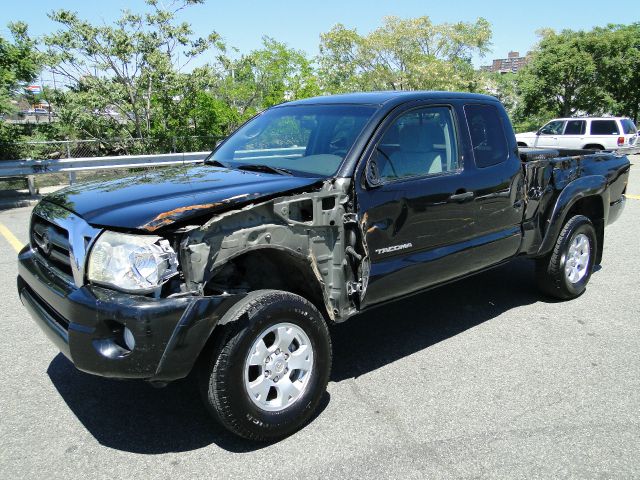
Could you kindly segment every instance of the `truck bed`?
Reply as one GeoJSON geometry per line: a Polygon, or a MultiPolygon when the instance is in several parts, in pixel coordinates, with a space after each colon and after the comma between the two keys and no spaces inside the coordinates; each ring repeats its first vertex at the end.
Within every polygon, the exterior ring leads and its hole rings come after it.
{"type": "Polygon", "coordinates": [[[629,175],[630,163],[626,155],[619,152],[599,152],[586,150],[520,148],[519,153],[524,165],[526,191],[525,196],[526,206],[523,221],[523,241],[522,252],[534,256],[544,255],[549,247],[547,239],[551,224],[562,225],[556,217],[562,213],[567,214],[567,202],[573,202],[582,197],[591,194],[599,196],[602,200],[601,225],[596,225],[596,229],[603,232],[604,226],[616,220],[622,210],[629,175]]]}

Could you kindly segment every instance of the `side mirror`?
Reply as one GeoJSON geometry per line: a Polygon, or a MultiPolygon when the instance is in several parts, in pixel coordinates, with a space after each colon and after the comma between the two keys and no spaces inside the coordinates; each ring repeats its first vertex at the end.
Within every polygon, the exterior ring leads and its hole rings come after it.
{"type": "Polygon", "coordinates": [[[365,171],[365,176],[368,187],[376,187],[380,186],[382,182],[380,176],[380,172],[378,162],[378,156],[377,152],[372,155],[367,163],[365,171]]]}
{"type": "Polygon", "coordinates": [[[541,129],[537,130],[536,134],[537,136],[541,135],[541,129]]]}

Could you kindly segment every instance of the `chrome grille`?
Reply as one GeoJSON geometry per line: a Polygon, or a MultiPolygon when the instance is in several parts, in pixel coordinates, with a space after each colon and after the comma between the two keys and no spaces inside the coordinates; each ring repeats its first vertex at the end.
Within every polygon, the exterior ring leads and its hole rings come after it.
{"type": "Polygon", "coordinates": [[[31,222],[30,237],[31,248],[37,253],[40,260],[66,280],[78,287],[84,286],[85,262],[86,256],[93,242],[97,237],[101,230],[92,227],[84,220],[65,208],[42,200],[34,209],[31,222]]]}
{"type": "Polygon", "coordinates": [[[60,270],[67,276],[72,277],[69,237],[68,233],[65,229],[46,220],[34,214],[32,221],[31,232],[31,246],[35,250],[53,266],[60,270]]]}

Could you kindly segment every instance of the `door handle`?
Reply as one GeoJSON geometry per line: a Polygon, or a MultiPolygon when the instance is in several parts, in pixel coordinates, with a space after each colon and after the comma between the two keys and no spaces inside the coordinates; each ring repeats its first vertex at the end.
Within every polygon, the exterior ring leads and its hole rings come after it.
{"type": "Polygon", "coordinates": [[[474,197],[474,193],[469,191],[470,192],[463,191],[458,193],[457,193],[450,196],[449,199],[452,201],[462,202],[473,198],[474,197]]]}

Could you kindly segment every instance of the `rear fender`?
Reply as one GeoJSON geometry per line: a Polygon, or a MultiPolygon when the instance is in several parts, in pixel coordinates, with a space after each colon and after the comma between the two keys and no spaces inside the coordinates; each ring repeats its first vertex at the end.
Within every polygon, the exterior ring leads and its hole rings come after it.
{"type": "Polygon", "coordinates": [[[609,204],[609,193],[607,187],[607,179],[601,175],[590,175],[573,180],[563,188],[558,197],[547,220],[547,226],[542,243],[537,253],[537,256],[542,256],[547,254],[551,251],[562,228],[567,219],[567,215],[575,204],[579,201],[584,198],[595,196],[599,197],[603,204],[603,208],[605,223],[608,216],[609,204]]]}

